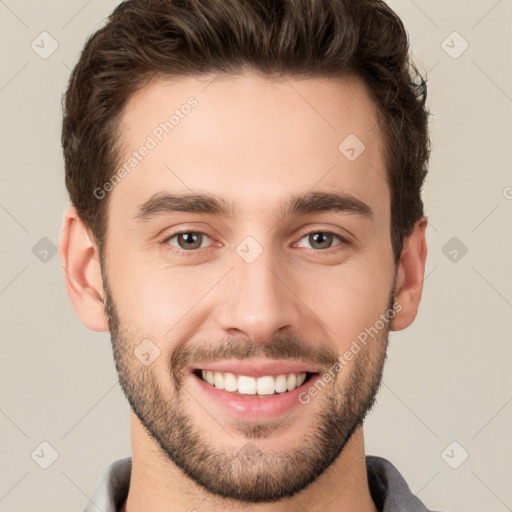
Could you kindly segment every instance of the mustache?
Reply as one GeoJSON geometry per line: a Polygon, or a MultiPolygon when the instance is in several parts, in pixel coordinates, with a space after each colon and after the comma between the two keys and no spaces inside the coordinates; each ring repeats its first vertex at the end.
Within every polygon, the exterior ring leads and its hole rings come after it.
{"type": "Polygon", "coordinates": [[[333,366],[338,360],[338,353],[326,344],[308,343],[297,337],[291,336],[273,337],[268,343],[255,343],[246,339],[232,338],[225,338],[213,345],[209,342],[188,342],[177,348],[171,358],[170,364],[173,375],[179,381],[186,367],[201,363],[209,363],[221,360],[241,360],[255,358],[266,358],[272,360],[297,360],[323,367],[327,369],[333,366]]]}

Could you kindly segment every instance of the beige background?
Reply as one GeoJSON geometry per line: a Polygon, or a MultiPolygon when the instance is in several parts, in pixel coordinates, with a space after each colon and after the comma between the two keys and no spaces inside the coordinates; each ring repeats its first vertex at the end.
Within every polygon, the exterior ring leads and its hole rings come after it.
{"type": "MultiPolygon", "coordinates": [[[[404,332],[393,334],[379,400],[366,425],[367,453],[388,457],[404,475],[411,488],[430,508],[449,511],[501,512],[512,509],[510,458],[512,454],[512,269],[512,176],[510,163],[512,98],[511,43],[512,1],[395,0],[390,2],[405,22],[419,68],[429,72],[432,139],[434,147],[425,198],[430,224],[428,232],[429,252],[423,302],[416,323],[404,332]],[[469,458],[456,469],[449,467],[460,465],[467,450],[469,458]],[[470,46],[460,56],[465,40],[470,46]],[[462,243],[468,251],[462,256],[462,243]]],[[[0,73],[1,153],[0,227],[1,231],[0,306],[2,331],[0,361],[0,511],[19,512],[82,511],[99,476],[112,461],[130,454],[129,409],[117,382],[108,335],[90,332],[78,322],[66,293],[59,258],[50,251],[58,240],[62,212],[67,203],[60,146],[61,96],[86,36],[98,28],[117,1],[95,0],[0,0],[0,35],[2,62],[0,73]],[[45,59],[31,47],[32,41],[40,53],[51,50],[52,41],[40,32],[47,31],[59,47],[45,59]],[[56,461],[44,470],[37,463],[50,462],[51,448],[40,443],[47,442],[59,453],[56,461]]]]}

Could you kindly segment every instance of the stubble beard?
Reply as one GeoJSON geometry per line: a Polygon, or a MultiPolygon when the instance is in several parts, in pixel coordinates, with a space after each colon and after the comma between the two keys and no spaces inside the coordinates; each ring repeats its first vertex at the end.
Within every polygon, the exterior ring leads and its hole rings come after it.
{"type": "MultiPolygon", "coordinates": [[[[140,341],[133,338],[122,324],[104,274],[105,310],[109,319],[112,347],[120,384],[132,410],[167,460],[171,461],[196,483],[215,496],[244,503],[268,503],[292,496],[304,489],[322,475],[342,453],[345,446],[373,406],[380,386],[385,361],[389,330],[388,324],[376,337],[369,341],[341,372],[349,372],[342,387],[334,382],[327,385],[310,401],[315,402],[317,412],[311,415],[311,427],[293,449],[278,451],[264,449],[265,440],[270,439],[285,423],[278,426],[264,422],[238,423],[235,428],[242,440],[241,446],[220,448],[209,443],[203,432],[214,419],[205,412],[204,421],[199,424],[188,415],[184,406],[184,398],[189,391],[182,386],[183,372],[169,370],[169,391],[161,389],[153,370],[157,365],[144,366],[134,355],[134,349],[140,341]]],[[[394,303],[394,294],[392,290],[389,305],[394,303]]],[[[233,340],[234,347],[245,350],[233,340]]],[[[300,405],[306,413],[309,407],[300,405]]],[[[281,345],[273,344],[278,352],[281,345]]]]}

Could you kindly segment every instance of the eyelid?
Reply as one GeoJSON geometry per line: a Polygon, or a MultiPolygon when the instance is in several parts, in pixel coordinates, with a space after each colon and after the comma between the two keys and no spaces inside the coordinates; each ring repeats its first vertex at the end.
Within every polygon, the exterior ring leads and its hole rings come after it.
{"type": "Polygon", "coordinates": [[[213,238],[209,234],[204,231],[200,229],[189,228],[185,228],[177,231],[174,231],[170,234],[166,235],[161,242],[162,245],[166,245],[171,248],[170,251],[179,254],[193,255],[197,254],[199,250],[209,249],[213,244],[208,247],[204,247],[197,249],[189,250],[181,249],[172,245],[168,244],[169,240],[172,239],[181,234],[187,233],[191,233],[200,234],[204,236],[213,241],[213,238]]]}
{"type": "Polygon", "coordinates": [[[307,236],[315,233],[332,234],[340,240],[340,243],[332,246],[326,249],[309,249],[316,252],[326,252],[337,247],[341,245],[350,245],[351,243],[349,239],[345,236],[341,234],[336,231],[330,229],[318,228],[314,228],[302,233],[299,237],[296,243],[300,242],[303,238],[307,236]]]}
{"type": "MultiPolygon", "coordinates": [[[[169,240],[172,239],[181,234],[190,233],[200,234],[215,242],[213,238],[207,233],[201,229],[187,228],[183,228],[166,235],[161,242],[162,245],[166,245],[169,249],[169,250],[175,254],[189,256],[197,255],[200,250],[212,249],[214,243],[209,246],[196,249],[188,250],[178,248],[169,244],[169,240]]],[[[345,236],[331,229],[319,228],[317,227],[301,233],[297,241],[293,244],[294,246],[307,236],[316,233],[331,234],[338,238],[341,242],[326,249],[305,248],[317,253],[325,253],[340,246],[347,245],[352,245],[349,239],[345,236]]],[[[217,246],[222,245],[221,243],[216,242],[217,246]]]]}

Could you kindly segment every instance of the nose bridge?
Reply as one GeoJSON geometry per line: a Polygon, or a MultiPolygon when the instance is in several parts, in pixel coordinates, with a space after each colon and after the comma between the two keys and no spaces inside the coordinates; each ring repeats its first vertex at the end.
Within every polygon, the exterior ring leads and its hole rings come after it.
{"type": "Polygon", "coordinates": [[[254,342],[264,343],[269,341],[278,330],[295,329],[299,316],[297,300],[289,288],[290,284],[286,283],[286,278],[280,271],[281,266],[278,257],[269,246],[264,248],[250,236],[237,246],[232,260],[233,266],[230,276],[229,282],[224,285],[223,292],[224,297],[222,309],[219,313],[220,328],[231,335],[244,335],[254,342]]]}

